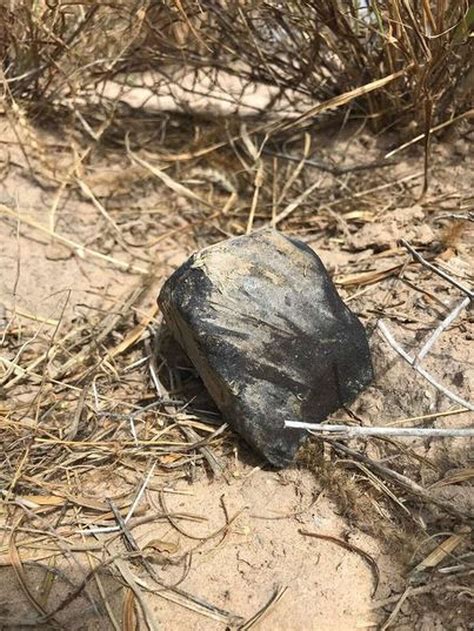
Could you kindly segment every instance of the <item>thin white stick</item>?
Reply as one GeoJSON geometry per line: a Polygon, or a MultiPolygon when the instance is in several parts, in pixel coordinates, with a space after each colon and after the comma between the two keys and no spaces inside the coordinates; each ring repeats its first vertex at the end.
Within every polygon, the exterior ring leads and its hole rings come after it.
{"type": "Polygon", "coordinates": [[[161,386],[160,381],[155,371],[152,361],[150,361],[148,365],[152,380],[156,390],[158,397],[161,398],[163,397],[162,387],[161,386]]]}
{"type": "Polygon", "coordinates": [[[415,358],[414,365],[415,365],[421,362],[441,334],[456,318],[461,312],[465,308],[471,303],[471,299],[468,295],[462,302],[457,305],[453,310],[438,326],[425,343],[415,358]]]}
{"type": "Polygon", "coordinates": [[[400,355],[421,375],[439,391],[443,393],[446,397],[471,411],[474,411],[474,405],[468,401],[463,399],[440,384],[423,368],[415,363],[415,359],[404,350],[397,342],[389,330],[386,324],[379,320],[377,326],[380,332],[391,347],[400,355]]]}
{"type": "Polygon", "coordinates": [[[149,356],[145,356],[128,365],[123,368],[123,372],[129,371],[134,369],[138,367],[150,359],[150,357],[149,356]]]}
{"type": "Polygon", "coordinates": [[[145,491],[148,484],[152,476],[156,466],[156,460],[151,467],[137,495],[124,520],[125,524],[126,524],[132,516],[145,491]]]}
{"type": "Polygon", "coordinates": [[[133,415],[130,415],[129,418],[130,428],[132,436],[136,446],[138,446],[138,438],[134,421],[134,419],[133,415]]]}
{"type": "Polygon", "coordinates": [[[305,429],[309,430],[314,434],[325,433],[325,432],[342,434],[346,437],[376,436],[419,437],[474,437],[474,429],[462,429],[458,428],[450,429],[416,428],[417,427],[404,428],[382,427],[367,427],[340,425],[325,425],[295,421],[285,421],[285,427],[292,428],[305,429]]]}
{"type": "MultiPolygon", "coordinates": [[[[385,160],[391,157],[404,149],[421,140],[425,138],[426,133],[422,133],[411,139],[410,141],[406,142],[395,149],[385,154],[384,159],[385,160]]],[[[473,111],[472,109],[466,111],[461,114],[442,123],[436,126],[431,128],[427,133],[430,134],[443,128],[456,122],[456,121],[468,116],[472,115],[473,111]]]]}
{"type": "Polygon", "coordinates": [[[286,219],[294,210],[300,206],[309,195],[317,188],[321,185],[323,178],[321,178],[313,183],[283,209],[273,220],[272,225],[274,227],[284,219],[286,219]]]}
{"type": "MultiPolygon", "coordinates": [[[[135,420],[139,415],[148,410],[161,404],[162,400],[159,399],[155,402],[142,408],[136,410],[132,413],[128,415],[128,418],[130,425],[131,432],[136,446],[138,447],[139,445],[138,441],[138,437],[135,424],[135,420]]],[[[151,363],[150,366],[151,368],[151,363]]]]}
{"type": "MultiPolygon", "coordinates": [[[[129,521],[133,514],[144,493],[154,471],[156,466],[156,462],[154,462],[149,471],[142,485],[137,494],[135,499],[126,516],[124,519],[125,525],[129,521]]],[[[108,527],[90,528],[84,530],[80,530],[81,534],[88,535],[92,535],[104,533],[109,533],[120,532],[121,530],[120,526],[112,526],[108,527]]]]}
{"type": "Polygon", "coordinates": [[[121,528],[117,526],[112,526],[108,527],[88,528],[84,530],[79,530],[79,533],[83,535],[94,535],[98,534],[111,533],[120,532],[121,528]]]}
{"type": "Polygon", "coordinates": [[[406,241],[402,238],[401,242],[404,247],[410,252],[415,259],[424,266],[432,271],[439,276],[444,279],[464,293],[469,296],[471,300],[474,300],[474,294],[471,290],[460,283],[453,278],[443,270],[429,262],[414,248],[406,241]]]}

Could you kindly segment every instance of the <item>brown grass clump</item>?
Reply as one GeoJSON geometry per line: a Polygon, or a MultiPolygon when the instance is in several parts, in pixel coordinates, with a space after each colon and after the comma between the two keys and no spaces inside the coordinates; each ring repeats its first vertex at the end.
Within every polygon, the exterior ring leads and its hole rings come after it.
{"type": "Polygon", "coordinates": [[[350,110],[352,115],[369,118],[376,128],[395,123],[435,124],[465,110],[469,105],[473,68],[472,42],[469,37],[474,21],[474,13],[467,0],[407,3],[396,0],[388,2],[341,2],[334,0],[323,2],[302,1],[287,3],[227,0],[223,2],[170,1],[157,3],[140,0],[109,3],[55,3],[20,1],[12,8],[6,7],[0,18],[0,49],[3,53],[6,88],[14,96],[38,104],[68,96],[74,99],[102,81],[130,73],[154,71],[158,94],[173,68],[185,66],[197,72],[205,68],[218,83],[217,71],[225,72],[245,83],[257,82],[276,87],[280,91],[291,90],[294,99],[308,99],[319,102],[396,73],[399,79],[374,93],[362,93],[350,110]]]}

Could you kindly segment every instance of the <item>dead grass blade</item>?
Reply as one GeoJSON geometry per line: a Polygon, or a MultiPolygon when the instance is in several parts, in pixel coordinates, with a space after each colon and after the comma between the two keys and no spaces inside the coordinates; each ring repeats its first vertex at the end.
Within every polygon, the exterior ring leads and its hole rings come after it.
{"type": "MultiPolygon", "coordinates": [[[[47,613],[39,601],[35,597],[29,588],[26,576],[20,555],[16,543],[16,532],[14,528],[10,536],[9,543],[9,556],[11,565],[14,571],[19,584],[26,598],[36,611],[42,616],[47,616],[47,613]]],[[[17,525],[17,528],[20,524],[20,521],[17,525]]],[[[51,623],[55,624],[53,619],[51,623]]]]}
{"type": "Polygon", "coordinates": [[[400,70],[382,78],[374,80],[366,84],[334,97],[309,109],[303,114],[294,120],[286,123],[282,123],[276,126],[274,131],[282,131],[290,129],[306,121],[315,117],[323,112],[341,107],[349,103],[355,99],[368,94],[383,87],[404,76],[409,71],[412,66],[410,64],[407,68],[400,70]]]}
{"type": "Polygon", "coordinates": [[[378,566],[374,559],[366,552],[357,546],[335,537],[312,532],[301,529],[299,529],[300,534],[311,537],[331,542],[351,552],[354,552],[363,558],[369,566],[373,574],[374,580],[374,586],[372,594],[372,597],[374,597],[380,581],[380,574],[378,566]]]}
{"type": "Polygon", "coordinates": [[[399,598],[394,608],[384,623],[380,627],[381,631],[385,631],[392,626],[398,616],[403,605],[407,599],[411,595],[413,587],[407,586],[402,594],[399,598]]]}
{"type": "Polygon", "coordinates": [[[445,540],[440,544],[426,557],[413,569],[412,573],[413,575],[435,567],[441,563],[446,557],[451,555],[458,546],[464,541],[471,532],[471,528],[466,525],[460,528],[458,533],[452,535],[445,540]]]}
{"type": "Polygon", "coordinates": [[[305,200],[309,195],[321,185],[321,178],[308,187],[295,199],[285,208],[272,220],[272,224],[275,226],[293,213],[305,200]]]}
{"type": "Polygon", "coordinates": [[[146,330],[148,326],[155,318],[158,311],[158,306],[153,306],[140,323],[133,328],[128,334],[123,341],[113,348],[108,351],[108,357],[114,358],[125,352],[135,344],[136,344],[146,330]]]}
{"type": "Polygon", "coordinates": [[[467,467],[446,476],[433,484],[430,488],[439,488],[445,486],[456,484],[467,481],[470,481],[474,479],[474,467],[467,467]]]}
{"type": "Polygon", "coordinates": [[[4,205],[0,203],[0,213],[14,219],[19,222],[20,227],[26,225],[44,234],[53,239],[58,241],[69,248],[82,259],[87,255],[107,263],[125,272],[136,273],[145,275],[148,274],[148,270],[132,263],[128,263],[94,250],[52,231],[31,219],[14,212],[4,205]]]}
{"type": "Polygon", "coordinates": [[[373,284],[390,277],[399,272],[403,267],[405,263],[400,263],[400,264],[392,266],[383,270],[373,270],[375,271],[357,273],[343,276],[338,276],[334,279],[336,284],[342,286],[363,286],[373,284]]]}
{"type": "Polygon", "coordinates": [[[143,614],[146,626],[148,627],[149,631],[158,631],[158,626],[153,613],[150,609],[140,589],[138,584],[130,570],[127,563],[122,559],[115,559],[113,563],[122,576],[128,587],[133,593],[140,606],[140,608],[143,614]]]}
{"type": "Polygon", "coordinates": [[[176,181],[163,170],[155,167],[132,152],[127,141],[127,154],[130,158],[130,159],[144,168],[154,175],[166,185],[170,189],[177,194],[186,198],[213,209],[213,205],[180,183],[176,181]]]}
{"type": "Polygon", "coordinates": [[[283,587],[279,586],[266,604],[253,616],[246,622],[241,626],[239,626],[239,631],[247,631],[252,628],[259,624],[268,614],[273,607],[282,599],[288,588],[287,586],[283,587]]]}
{"type": "Polygon", "coordinates": [[[137,631],[137,626],[138,622],[136,614],[136,598],[133,590],[129,586],[125,591],[123,602],[122,613],[122,631],[137,631]]]}
{"type": "Polygon", "coordinates": [[[79,396],[76,409],[75,408],[71,424],[67,431],[66,435],[66,439],[69,441],[74,440],[78,432],[81,419],[83,411],[85,407],[85,403],[89,388],[87,384],[82,390],[79,396]]]}

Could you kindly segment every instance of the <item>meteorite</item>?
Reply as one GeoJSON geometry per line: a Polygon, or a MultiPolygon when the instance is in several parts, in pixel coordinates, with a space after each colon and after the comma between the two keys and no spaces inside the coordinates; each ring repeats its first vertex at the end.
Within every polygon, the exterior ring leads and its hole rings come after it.
{"type": "Polygon", "coordinates": [[[311,248],[299,240],[285,236],[270,228],[211,245],[195,254],[173,273],[163,286],[158,301],[167,325],[192,362],[224,418],[243,439],[274,466],[281,467],[288,465],[307,434],[302,430],[285,428],[285,420],[320,422],[340,407],[351,402],[374,377],[366,333],[360,321],[343,302],[321,261],[311,248]]]}

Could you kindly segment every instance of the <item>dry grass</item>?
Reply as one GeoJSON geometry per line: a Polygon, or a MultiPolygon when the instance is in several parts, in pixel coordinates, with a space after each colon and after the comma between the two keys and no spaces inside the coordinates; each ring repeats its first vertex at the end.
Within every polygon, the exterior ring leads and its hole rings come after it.
{"type": "MultiPolygon", "coordinates": [[[[223,624],[244,624],[209,603],[200,603],[178,587],[167,592],[147,563],[146,555],[134,544],[133,529],[148,519],[168,521],[173,529],[190,534],[197,515],[169,514],[164,503],[157,509],[144,502],[134,504],[152,467],[151,489],[161,493],[179,478],[191,478],[197,464],[213,475],[224,473],[236,439],[182,406],[180,389],[169,374],[165,394],[162,374],[150,359],[158,314],[149,304],[162,279],[154,277],[152,249],[172,239],[192,238],[195,247],[269,223],[303,237],[321,232],[352,249],[357,232],[388,211],[415,203],[428,183],[430,130],[445,130],[472,118],[473,10],[467,1],[371,2],[368,13],[355,2],[150,2],[141,0],[106,3],[5,2],[0,21],[3,105],[26,161],[20,168],[43,187],[52,187],[56,197],[44,226],[3,203],[0,208],[2,218],[63,244],[77,255],[139,276],[134,288],[124,294],[113,313],[104,318],[25,323],[19,311],[0,318],[3,369],[0,388],[0,440],[3,450],[1,477],[4,543],[1,549],[36,612],[31,624],[48,623],[98,579],[95,601],[103,600],[112,627],[118,624],[100,581],[100,573],[111,569],[127,587],[123,597],[123,628],[134,628],[137,602],[143,618],[149,617],[138,584],[122,560],[138,562],[156,591],[223,624]],[[220,85],[224,72],[244,86],[258,82],[274,89],[272,99],[245,120],[235,116],[182,116],[182,92],[173,112],[132,110],[120,96],[105,98],[99,87],[112,80],[126,86],[142,72],[153,73],[152,93],[167,90],[174,70],[184,67],[197,75],[186,96],[192,97],[203,68],[210,78],[207,94],[220,85]],[[353,164],[319,148],[317,133],[321,114],[331,112],[329,124],[345,125],[349,119],[378,132],[399,130],[398,145],[424,142],[425,163],[393,174],[394,156],[353,164]],[[173,200],[186,199],[191,210],[171,213],[167,227],[147,237],[139,249],[115,214],[114,197],[98,194],[102,186],[113,191],[143,186],[151,180],[163,186],[173,200]],[[69,191],[88,199],[117,247],[112,254],[62,235],[57,228],[57,208],[69,191]],[[53,565],[57,558],[71,559],[85,554],[91,570],[65,601],[48,609],[48,571],[37,596],[24,576],[28,561],[53,565]],[[94,180],[94,168],[104,157],[126,165],[108,182],[94,180]],[[272,103],[287,91],[298,117],[270,116],[272,103]],[[91,500],[93,486],[112,482],[120,489],[108,503],[100,493],[91,500]],[[44,140],[43,129],[63,134],[54,153],[44,140]],[[121,535],[128,542],[119,555],[113,545],[121,535]],[[95,533],[98,541],[86,532],[96,528],[115,530],[95,533]]],[[[316,470],[348,520],[386,540],[403,542],[406,556],[427,536],[412,515],[418,498],[359,464],[310,447],[303,456],[305,466],[316,470]]],[[[370,262],[336,275],[337,284],[353,305],[370,288],[381,286],[388,302],[392,280],[406,276],[425,298],[430,316],[441,310],[433,291],[396,243],[383,243],[370,262]]],[[[371,456],[397,458],[394,469],[407,472],[420,484],[430,465],[399,445],[373,443],[371,456]]],[[[473,200],[434,196],[425,198],[428,210],[469,213],[473,200]]],[[[463,230],[448,223],[435,254],[455,252],[463,230]]],[[[446,574],[433,591],[461,593],[470,565],[464,573],[446,574]]],[[[462,522],[442,510],[433,514],[433,527],[453,530],[462,522]]],[[[239,94],[231,95],[231,107],[238,105],[239,94]]],[[[140,222],[142,215],[130,213],[130,221],[140,222]]],[[[468,473],[457,482],[470,485],[468,473]]],[[[415,550],[417,563],[427,555],[415,550]]],[[[411,307],[408,316],[421,317],[411,307]]]]}
{"type": "Polygon", "coordinates": [[[474,18],[467,0],[407,3],[394,0],[387,2],[369,2],[370,9],[363,9],[362,3],[316,2],[275,3],[271,2],[175,2],[151,3],[140,0],[136,2],[57,4],[53,6],[40,2],[20,2],[2,15],[1,46],[6,58],[4,68],[8,89],[15,98],[31,98],[38,104],[58,97],[66,91],[72,96],[83,93],[84,89],[117,74],[154,70],[166,77],[166,68],[184,64],[195,69],[206,68],[226,71],[247,81],[264,83],[321,101],[400,71],[402,75],[396,84],[359,99],[353,108],[352,115],[370,118],[378,127],[403,121],[434,124],[460,112],[466,105],[472,80],[472,46],[468,41],[474,18]]]}

